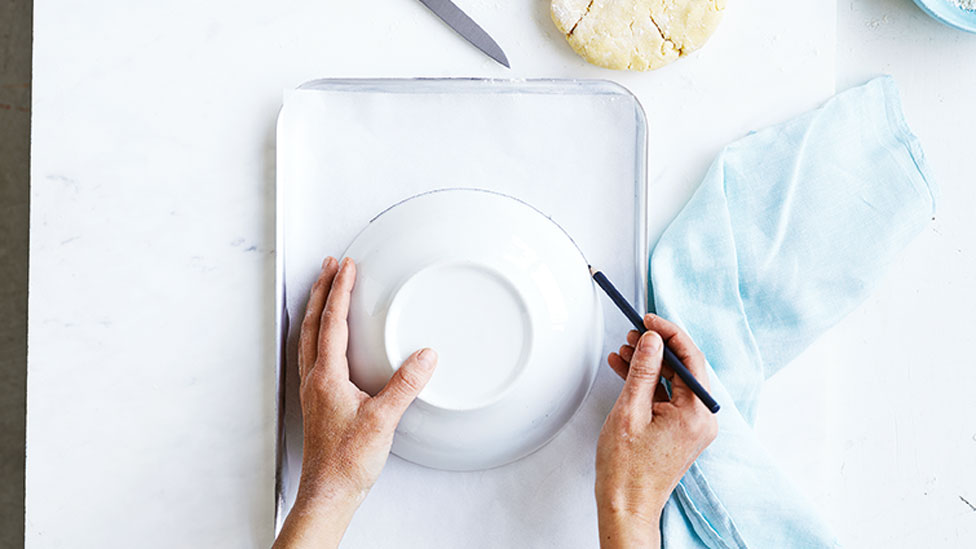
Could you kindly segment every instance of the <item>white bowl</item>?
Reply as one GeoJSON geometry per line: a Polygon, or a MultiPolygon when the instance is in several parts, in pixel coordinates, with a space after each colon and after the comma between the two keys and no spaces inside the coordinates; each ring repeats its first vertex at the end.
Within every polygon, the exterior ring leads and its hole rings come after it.
{"type": "Polygon", "coordinates": [[[344,254],[357,262],[358,276],[351,303],[349,361],[352,380],[362,389],[375,395],[409,354],[425,346],[437,350],[440,359],[432,379],[400,421],[392,451],[405,459],[436,469],[473,470],[495,467],[518,459],[545,445],[570,419],[586,397],[600,363],[602,344],[602,310],[583,256],[559,226],[527,204],[501,194],[473,189],[452,189],[417,195],[379,214],[354,240],[344,254]]]}

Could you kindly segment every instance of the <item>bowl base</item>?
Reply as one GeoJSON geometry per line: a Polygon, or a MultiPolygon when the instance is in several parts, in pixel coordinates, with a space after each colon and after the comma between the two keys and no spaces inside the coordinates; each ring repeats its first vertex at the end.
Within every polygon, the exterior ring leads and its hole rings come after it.
{"type": "Polygon", "coordinates": [[[389,362],[397,367],[412,353],[424,347],[433,348],[439,355],[438,366],[432,378],[420,395],[420,400],[441,408],[455,410],[481,408],[498,400],[522,370],[528,358],[532,337],[530,318],[524,301],[514,285],[501,273],[485,265],[467,262],[433,264],[413,274],[396,292],[391,302],[385,329],[385,343],[389,362]]]}

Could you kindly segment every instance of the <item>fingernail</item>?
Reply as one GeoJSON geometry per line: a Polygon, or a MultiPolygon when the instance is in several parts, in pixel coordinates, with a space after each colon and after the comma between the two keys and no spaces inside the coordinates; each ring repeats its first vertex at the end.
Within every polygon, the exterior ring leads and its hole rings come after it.
{"type": "Polygon", "coordinates": [[[433,367],[436,362],[438,357],[437,353],[433,349],[425,348],[418,355],[418,361],[423,365],[428,368],[433,367]]]}
{"type": "Polygon", "coordinates": [[[327,268],[335,260],[334,258],[330,256],[324,259],[322,264],[322,268],[323,270],[327,268]]]}
{"type": "Polygon", "coordinates": [[[638,343],[639,350],[650,352],[656,352],[659,350],[661,343],[660,337],[654,332],[646,332],[640,339],[638,343]]]}

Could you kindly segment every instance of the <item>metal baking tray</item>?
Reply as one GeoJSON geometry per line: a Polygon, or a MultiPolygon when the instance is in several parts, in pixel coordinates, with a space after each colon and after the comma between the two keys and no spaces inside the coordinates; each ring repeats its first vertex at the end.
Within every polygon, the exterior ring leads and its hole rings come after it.
{"type": "MultiPolygon", "coordinates": [[[[634,95],[615,83],[600,80],[376,79],[330,79],[311,81],[286,94],[277,127],[276,246],[277,419],[275,485],[277,533],[294,498],[301,461],[301,419],[297,394],[293,318],[300,319],[304,300],[323,256],[340,254],[355,234],[387,206],[421,192],[450,187],[481,187],[517,197],[549,215],[572,235],[590,261],[614,276],[622,291],[638,303],[647,304],[648,230],[646,180],[646,123],[643,110],[634,95]]],[[[463,484],[469,476],[430,470],[392,458],[385,473],[406,482],[463,484]]],[[[628,328],[626,320],[607,303],[605,345],[609,349],[628,328]]],[[[535,455],[502,468],[510,474],[530,476],[544,456],[535,455]]],[[[360,509],[360,515],[381,512],[388,494],[374,492],[369,499],[379,502],[360,509]]],[[[605,400],[614,395],[594,389],[586,400],[605,400]]],[[[558,444],[572,446],[574,433],[557,435],[558,444]]],[[[345,538],[353,546],[358,534],[355,520],[345,538]]],[[[480,473],[479,483],[491,478],[494,470],[480,473]]],[[[573,433],[592,429],[588,424],[573,433]]]]}

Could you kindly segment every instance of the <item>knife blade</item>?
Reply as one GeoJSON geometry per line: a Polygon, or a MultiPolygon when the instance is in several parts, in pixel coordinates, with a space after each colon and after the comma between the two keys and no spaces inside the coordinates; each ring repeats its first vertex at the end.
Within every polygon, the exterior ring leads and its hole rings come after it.
{"type": "Polygon", "coordinates": [[[422,3],[456,32],[487,55],[506,67],[511,68],[508,59],[498,44],[474,21],[450,0],[419,0],[422,3]]]}

